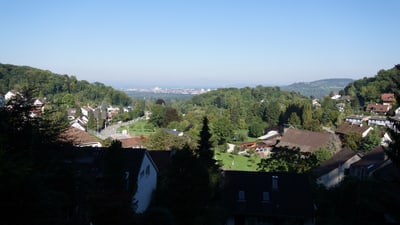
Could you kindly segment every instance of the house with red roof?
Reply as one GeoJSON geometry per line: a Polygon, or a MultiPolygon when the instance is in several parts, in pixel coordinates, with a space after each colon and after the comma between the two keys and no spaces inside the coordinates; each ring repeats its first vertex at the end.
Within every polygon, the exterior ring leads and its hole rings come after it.
{"type": "Polygon", "coordinates": [[[74,146],[81,147],[102,147],[102,145],[97,138],[96,138],[87,132],[75,127],[69,127],[68,129],[61,134],[60,138],[64,141],[72,143],[74,146]]]}
{"type": "Polygon", "coordinates": [[[133,137],[120,139],[118,140],[122,143],[122,147],[125,148],[144,148],[144,145],[145,139],[146,138],[138,136],[140,137],[133,137]]]}
{"type": "Polygon", "coordinates": [[[385,114],[391,109],[391,105],[380,104],[374,103],[376,104],[368,104],[366,108],[366,112],[367,111],[378,114],[385,114]]]}
{"type": "Polygon", "coordinates": [[[381,100],[383,105],[392,105],[395,100],[395,97],[393,93],[383,93],[381,96],[381,100]]]}

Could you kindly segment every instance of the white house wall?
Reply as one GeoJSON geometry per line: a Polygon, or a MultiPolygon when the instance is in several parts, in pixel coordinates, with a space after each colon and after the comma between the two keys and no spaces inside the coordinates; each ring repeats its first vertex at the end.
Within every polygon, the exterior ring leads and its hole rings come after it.
{"type": "Polygon", "coordinates": [[[134,201],[137,201],[136,210],[137,213],[142,213],[147,209],[151,202],[153,193],[155,191],[157,183],[157,173],[156,168],[155,168],[153,163],[149,157],[147,153],[146,152],[138,175],[137,182],[137,191],[134,197],[134,201]]]}
{"type": "Polygon", "coordinates": [[[318,183],[323,184],[325,187],[330,188],[335,186],[341,182],[344,179],[345,175],[345,169],[349,169],[352,163],[359,161],[361,158],[357,155],[355,155],[355,156],[351,158],[344,163],[328,173],[318,178],[318,183]]]}

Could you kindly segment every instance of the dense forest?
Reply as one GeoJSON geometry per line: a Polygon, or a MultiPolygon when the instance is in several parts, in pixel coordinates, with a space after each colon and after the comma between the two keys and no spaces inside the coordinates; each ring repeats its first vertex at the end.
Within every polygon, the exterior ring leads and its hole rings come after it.
{"type": "Polygon", "coordinates": [[[358,106],[364,106],[369,103],[373,103],[380,102],[380,98],[382,93],[394,93],[398,88],[397,84],[393,81],[398,75],[398,68],[394,67],[386,70],[383,69],[377,72],[376,76],[370,77],[365,77],[361,79],[352,82],[345,87],[340,93],[343,95],[347,95],[351,97],[353,107],[355,108],[358,106]]]}
{"type": "Polygon", "coordinates": [[[111,87],[98,82],[93,83],[83,80],[78,80],[76,76],[62,75],[56,74],[49,71],[34,68],[26,66],[18,66],[6,64],[0,64],[0,93],[6,94],[9,91],[20,91],[29,92],[30,96],[37,98],[45,98],[54,104],[73,106],[77,104],[83,105],[90,104],[100,104],[104,101],[109,104],[116,105],[127,106],[131,104],[131,98],[124,92],[115,90],[111,87]]]}

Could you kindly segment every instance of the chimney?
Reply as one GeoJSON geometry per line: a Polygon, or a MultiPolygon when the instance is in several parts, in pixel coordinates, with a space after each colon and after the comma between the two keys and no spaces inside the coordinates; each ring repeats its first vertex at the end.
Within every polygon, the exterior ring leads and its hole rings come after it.
{"type": "Polygon", "coordinates": [[[277,175],[273,175],[272,178],[272,189],[273,191],[277,191],[278,189],[278,176],[277,175]]]}

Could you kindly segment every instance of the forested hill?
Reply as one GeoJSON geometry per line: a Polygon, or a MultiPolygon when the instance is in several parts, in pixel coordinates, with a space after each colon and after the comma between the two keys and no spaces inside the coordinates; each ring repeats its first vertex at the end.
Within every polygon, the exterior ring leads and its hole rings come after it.
{"type": "Polygon", "coordinates": [[[131,104],[131,98],[126,93],[114,89],[99,82],[91,83],[85,80],[79,80],[74,76],[56,74],[52,72],[26,66],[19,66],[0,63],[0,93],[4,94],[11,90],[18,91],[29,91],[32,97],[45,98],[54,103],[61,102],[64,104],[70,102],[69,106],[74,105],[78,102],[82,104],[88,103],[95,104],[99,104],[105,101],[106,103],[114,105],[122,105],[126,106],[131,104]]]}
{"type": "Polygon", "coordinates": [[[302,82],[294,83],[290,85],[286,86],[282,86],[281,89],[285,91],[291,91],[298,92],[305,96],[309,97],[312,96],[316,98],[321,98],[328,95],[332,92],[339,92],[339,91],[344,89],[349,83],[353,81],[352,79],[343,78],[341,79],[327,79],[319,80],[311,82],[302,82]]]}
{"type": "MultiPolygon", "coordinates": [[[[310,100],[296,92],[287,92],[281,91],[279,87],[270,87],[258,86],[254,88],[247,87],[243,88],[223,88],[215,90],[199,95],[193,97],[186,102],[186,112],[192,112],[200,109],[204,109],[212,122],[214,118],[221,118],[217,121],[224,121],[224,127],[236,126],[235,129],[247,129],[249,124],[255,124],[264,128],[268,125],[275,125],[279,123],[281,118],[281,114],[286,111],[286,109],[289,105],[297,103],[309,103],[310,100]]],[[[282,125],[285,121],[281,121],[282,125]]]]}
{"type": "Polygon", "coordinates": [[[365,77],[350,83],[345,87],[341,94],[350,96],[354,99],[359,101],[355,103],[363,106],[366,104],[380,102],[380,98],[382,93],[392,93],[399,88],[398,86],[400,83],[400,79],[398,75],[400,68],[400,63],[392,68],[387,70],[383,69],[379,71],[374,77],[365,77]],[[398,81],[396,82],[392,81],[398,81]]]}

